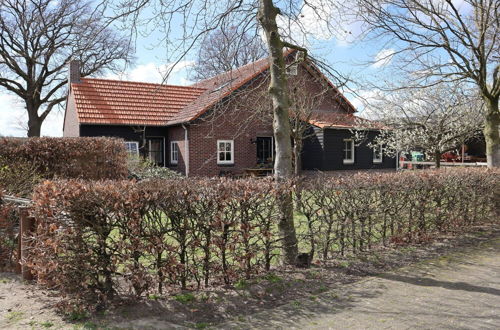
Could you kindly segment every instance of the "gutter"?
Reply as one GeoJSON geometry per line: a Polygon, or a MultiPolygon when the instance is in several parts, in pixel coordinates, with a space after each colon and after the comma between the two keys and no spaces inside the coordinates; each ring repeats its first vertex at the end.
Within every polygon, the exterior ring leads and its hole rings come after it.
{"type": "Polygon", "coordinates": [[[188,132],[188,128],[184,125],[186,124],[183,124],[181,125],[184,130],[184,143],[185,161],[184,159],[185,167],[185,176],[188,177],[189,175],[189,145],[188,132]]]}

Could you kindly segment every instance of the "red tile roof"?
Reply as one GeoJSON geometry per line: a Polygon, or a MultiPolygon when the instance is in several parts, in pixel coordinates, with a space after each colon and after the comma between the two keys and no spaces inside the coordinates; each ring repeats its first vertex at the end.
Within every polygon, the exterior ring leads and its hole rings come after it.
{"type": "Polygon", "coordinates": [[[78,117],[80,123],[100,124],[164,126],[169,121],[173,119],[187,104],[191,103],[201,95],[205,90],[201,88],[181,86],[176,86],[146,83],[86,78],[82,78],[80,83],[72,83],[71,87],[74,95],[78,117]]]}
{"type": "Polygon", "coordinates": [[[205,91],[200,97],[180,111],[178,116],[167,124],[178,124],[196,119],[207,111],[218,102],[231,94],[238,89],[258,76],[270,67],[268,58],[264,58],[233,70],[196,83],[192,87],[205,89],[205,91]]]}
{"type": "MultiPolygon", "coordinates": [[[[264,58],[236,69],[196,83],[191,86],[177,86],[101,79],[83,78],[81,83],[73,83],[71,87],[74,94],[78,116],[79,123],[102,124],[143,125],[159,126],[179,124],[195,120],[223,99],[269,69],[269,58],[264,58]]],[[[347,128],[354,127],[355,123],[359,118],[350,113],[326,112],[318,111],[313,114],[309,122],[317,127],[347,128]]],[[[336,111],[356,111],[350,102],[339,92],[347,107],[343,107],[336,111]]],[[[308,67],[320,74],[328,81],[332,88],[336,89],[313,63],[309,63],[308,67]]],[[[285,56],[292,56],[294,50],[288,50],[285,56]]]]}
{"type": "Polygon", "coordinates": [[[379,129],[383,127],[376,122],[365,119],[354,115],[350,113],[349,114],[323,111],[313,111],[308,123],[321,128],[350,128],[361,127],[367,129],[379,129]]]}

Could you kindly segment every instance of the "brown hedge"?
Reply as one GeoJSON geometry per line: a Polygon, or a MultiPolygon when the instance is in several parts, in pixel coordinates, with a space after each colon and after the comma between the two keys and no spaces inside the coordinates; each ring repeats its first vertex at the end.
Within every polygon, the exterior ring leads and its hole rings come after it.
{"type": "Polygon", "coordinates": [[[98,137],[66,138],[41,137],[24,139],[18,138],[0,138],[0,158],[7,162],[7,165],[16,164],[16,162],[32,164],[43,178],[49,179],[56,178],[82,178],[94,180],[107,179],[121,179],[127,177],[127,155],[122,141],[118,139],[98,137]]]}
{"type": "Polygon", "coordinates": [[[303,215],[299,220],[303,240],[307,241],[313,255],[321,259],[329,259],[339,255],[354,254],[371,250],[375,245],[423,241],[429,238],[433,233],[445,231],[460,231],[478,223],[491,222],[500,220],[495,214],[498,204],[495,200],[494,192],[500,190],[500,171],[479,169],[452,169],[454,170],[421,171],[379,174],[366,172],[350,176],[331,178],[320,177],[300,183],[296,192],[297,211],[303,215]]]}
{"type": "Polygon", "coordinates": [[[148,181],[137,183],[129,181],[103,181],[99,182],[67,181],[46,182],[37,189],[34,196],[34,214],[39,222],[29,262],[37,273],[39,282],[61,289],[65,293],[83,301],[102,302],[118,294],[131,294],[138,296],[148,292],[162,293],[173,288],[196,288],[223,283],[229,284],[240,278],[246,278],[269,269],[276,250],[277,233],[276,229],[275,186],[271,180],[250,180],[230,181],[222,179],[182,179],[148,181]]]}
{"type": "Polygon", "coordinates": [[[17,259],[15,253],[17,246],[17,229],[19,225],[18,218],[18,209],[13,205],[6,202],[3,198],[3,193],[0,189],[0,270],[12,270],[13,266],[17,259]]]}
{"type": "Polygon", "coordinates": [[[432,234],[442,231],[460,231],[476,224],[499,220],[495,216],[494,191],[500,188],[499,171],[479,170],[458,170],[453,172],[441,171],[425,171],[412,173],[360,174],[345,177],[308,179],[278,185],[271,180],[183,179],[173,180],[154,180],[145,182],[117,181],[86,182],[77,180],[46,182],[37,188],[34,197],[35,204],[33,212],[38,222],[37,232],[33,237],[29,263],[37,273],[39,282],[58,289],[64,294],[85,304],[106,302],[109,298],[127,295],[141,296],[150,293],[159,294],[181,289],[192,289],[234,282],[269,270],[280,253],[279,245],[281,240],[277,226],[279,213],[276,207],[279,194],[294,192],[300,246],[318,259],[330,259],[341,254],[355,254],[368,251],[376,246],[426,240],[432,234]]]}

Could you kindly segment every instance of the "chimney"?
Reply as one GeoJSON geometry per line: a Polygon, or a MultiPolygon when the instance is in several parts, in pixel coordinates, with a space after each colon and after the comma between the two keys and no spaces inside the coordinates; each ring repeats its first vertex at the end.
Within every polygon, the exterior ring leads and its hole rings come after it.
{"type": "Polygon", "coordinates": [[[68,78],[68,82],[71,83],[79,83],[81,82],[80,77],[81,79],[80,72],[80,61],[78,60],[70,60],[69,63],[68,78]]]}

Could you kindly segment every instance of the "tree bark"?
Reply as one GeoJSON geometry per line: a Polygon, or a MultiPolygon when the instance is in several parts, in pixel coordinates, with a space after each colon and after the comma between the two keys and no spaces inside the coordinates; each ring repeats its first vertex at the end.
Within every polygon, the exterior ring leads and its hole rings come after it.
{"type": "Polygon", "coordinates": [[[295,141],[294,144],[294,165],[295,163],[294,172],[295,176],[299,176],[301,172],[302,167],[301,166],[301,154],[302,146],[300,145],[301,141],[295,141]]]}
{"type": "MultiPolygon", "coordinates": [[[[273,104],[273,129],[275,141],[276,155],[274,166],[275,178],[278,183],[292,177],[293,175],[292,165],[291,132],[289,120],[289,102],[283,50],[284,45],[279,34],[276,21],[276,17],[280,12],[279,8],[275,7],[272,0],[259,0],[259,9],[258,18],[265,33],[269,53],[271,81],[269,87],[269,91],[273,104]]],[[[298,251],[296,235],[293,216],[293,202],[291,193],[283,193],[280,197],[278,203],[280,213],[279,228],[283,244],[283,263],[291,265],[295,264],[298,251]]]]}
{"type": "Polygon", "coordinates": [[[487,112],[486,116],[484,129],[484,133],[486,144],[487,164],[489,168],[500,167],[500,122],[499,101],[499,97],[493,98],[484,97],[487,112]]]}
{"type": "Polygon", "coordinates": [[[441,152],[439,151],[435,151],[434,153],[435,161],[435,165],[437,169],[438,167],[438,170],[441,166],[441,152]]]}
{"type": "Polygon", "coordinates": [[[26,108],[28,115],[28,123],[27,136],[30,137],[40,137],[41,133],[41,128],[44,118],[40,118],[38,115],[38,108],[30,102],[26,102],[26,108]]]}

